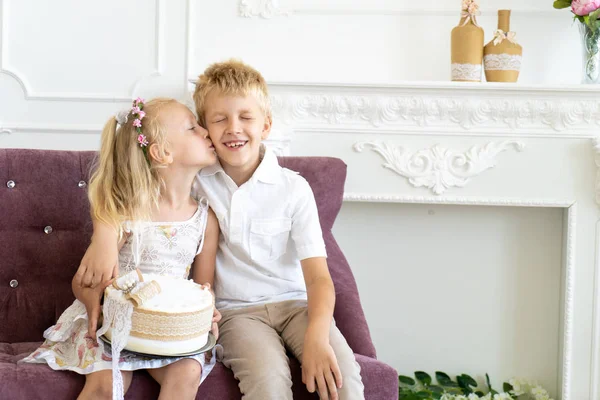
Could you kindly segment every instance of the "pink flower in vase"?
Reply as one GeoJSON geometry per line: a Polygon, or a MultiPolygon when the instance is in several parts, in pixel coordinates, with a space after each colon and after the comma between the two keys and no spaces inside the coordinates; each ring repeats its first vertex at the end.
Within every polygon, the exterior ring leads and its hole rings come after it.
{"type": "Polygon", "coordinates": [[[600,0],[573,0],[571,4],[572,11],[577,15],[581,16],[585,16],[596,10],[600,8],[600,0]]]}

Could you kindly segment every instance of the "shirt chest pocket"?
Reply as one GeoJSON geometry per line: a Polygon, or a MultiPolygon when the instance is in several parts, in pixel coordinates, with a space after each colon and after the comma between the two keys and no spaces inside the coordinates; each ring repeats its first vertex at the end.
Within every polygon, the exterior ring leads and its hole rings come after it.
{"type": "Polygon", "coordinates": [[[253,260],[259,262],[274,261],[281,257],[286,251],[291,229],[292,222],[290,218],[280,218],[278,219],[254,219],[251,221],[250,238],[250,253],[253,260]]]}

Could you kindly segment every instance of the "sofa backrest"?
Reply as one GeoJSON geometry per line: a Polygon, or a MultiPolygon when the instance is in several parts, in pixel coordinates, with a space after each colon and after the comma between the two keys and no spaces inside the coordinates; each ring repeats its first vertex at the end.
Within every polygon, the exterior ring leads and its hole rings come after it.
{"type": "MultiPolygon", "coordinates": [[[[0,149],[0,342],[13,342],[42,341],[42,334],[74,300],[71,288],[71,280],[89,243],[92,231],[86,187],[96,152],[8,149],[0,149]]],[[[334,316],[337,324],[356,353],[374,357],[375,352],[361,306],[354,278],[346,260],[330,232],[341,206],[347,167],[340,159],[321,157],[284,157],[279,159],[281,165],[298,172],[306,178],[314,192],[328,252],[328,263],[336,289],[336,308],[334,316]]]]}

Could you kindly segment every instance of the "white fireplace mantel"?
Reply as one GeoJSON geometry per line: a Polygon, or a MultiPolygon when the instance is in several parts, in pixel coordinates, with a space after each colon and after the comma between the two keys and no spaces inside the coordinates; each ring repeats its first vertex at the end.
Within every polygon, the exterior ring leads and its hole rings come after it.
{"type": "Polygon", "coordinates": [[[372,202],[514,207],[552,207],[564,210],[561,292],[561,343],[558,358],[561,378],[556,391],[563,400],[600,399],[600,315],[597,310],[600,299],[598,261],[600,238],[597,232],[599,217],[596,199],[600,197],[600,145],[596,138],[600,130],[600,86],[525,86],[521,85],[426,82],[411,82],[385,85],[270,83],[275,126],[269,142],[283,154],[340,157],[348,166],[345,200],[349,202],[372,202]]]}

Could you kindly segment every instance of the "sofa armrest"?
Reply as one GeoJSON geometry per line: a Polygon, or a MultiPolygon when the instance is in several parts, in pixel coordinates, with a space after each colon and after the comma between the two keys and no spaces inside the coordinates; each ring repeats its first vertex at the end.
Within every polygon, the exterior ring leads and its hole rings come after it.
{"type": "Polygon", "coordinates": [[[325,239],[328,257],[328,266],[334,282],[336,297],[336,301],[334,313],[335,322],[338,327],[355,353],[376,359],[376,351],[374,347],[361,303],[356,283],[348,262],[334,238],[331,232],[324,232],[325,239]]]}
{"type": "Polygon", "coordinates": [[[372,358],[357,354],[354,355],[361,368],[361,376],[365,389],[365,398],[371,400],[393,400],[398,399],[399,389],[398,373],[394,368],[382,362],[372,358]]]}

